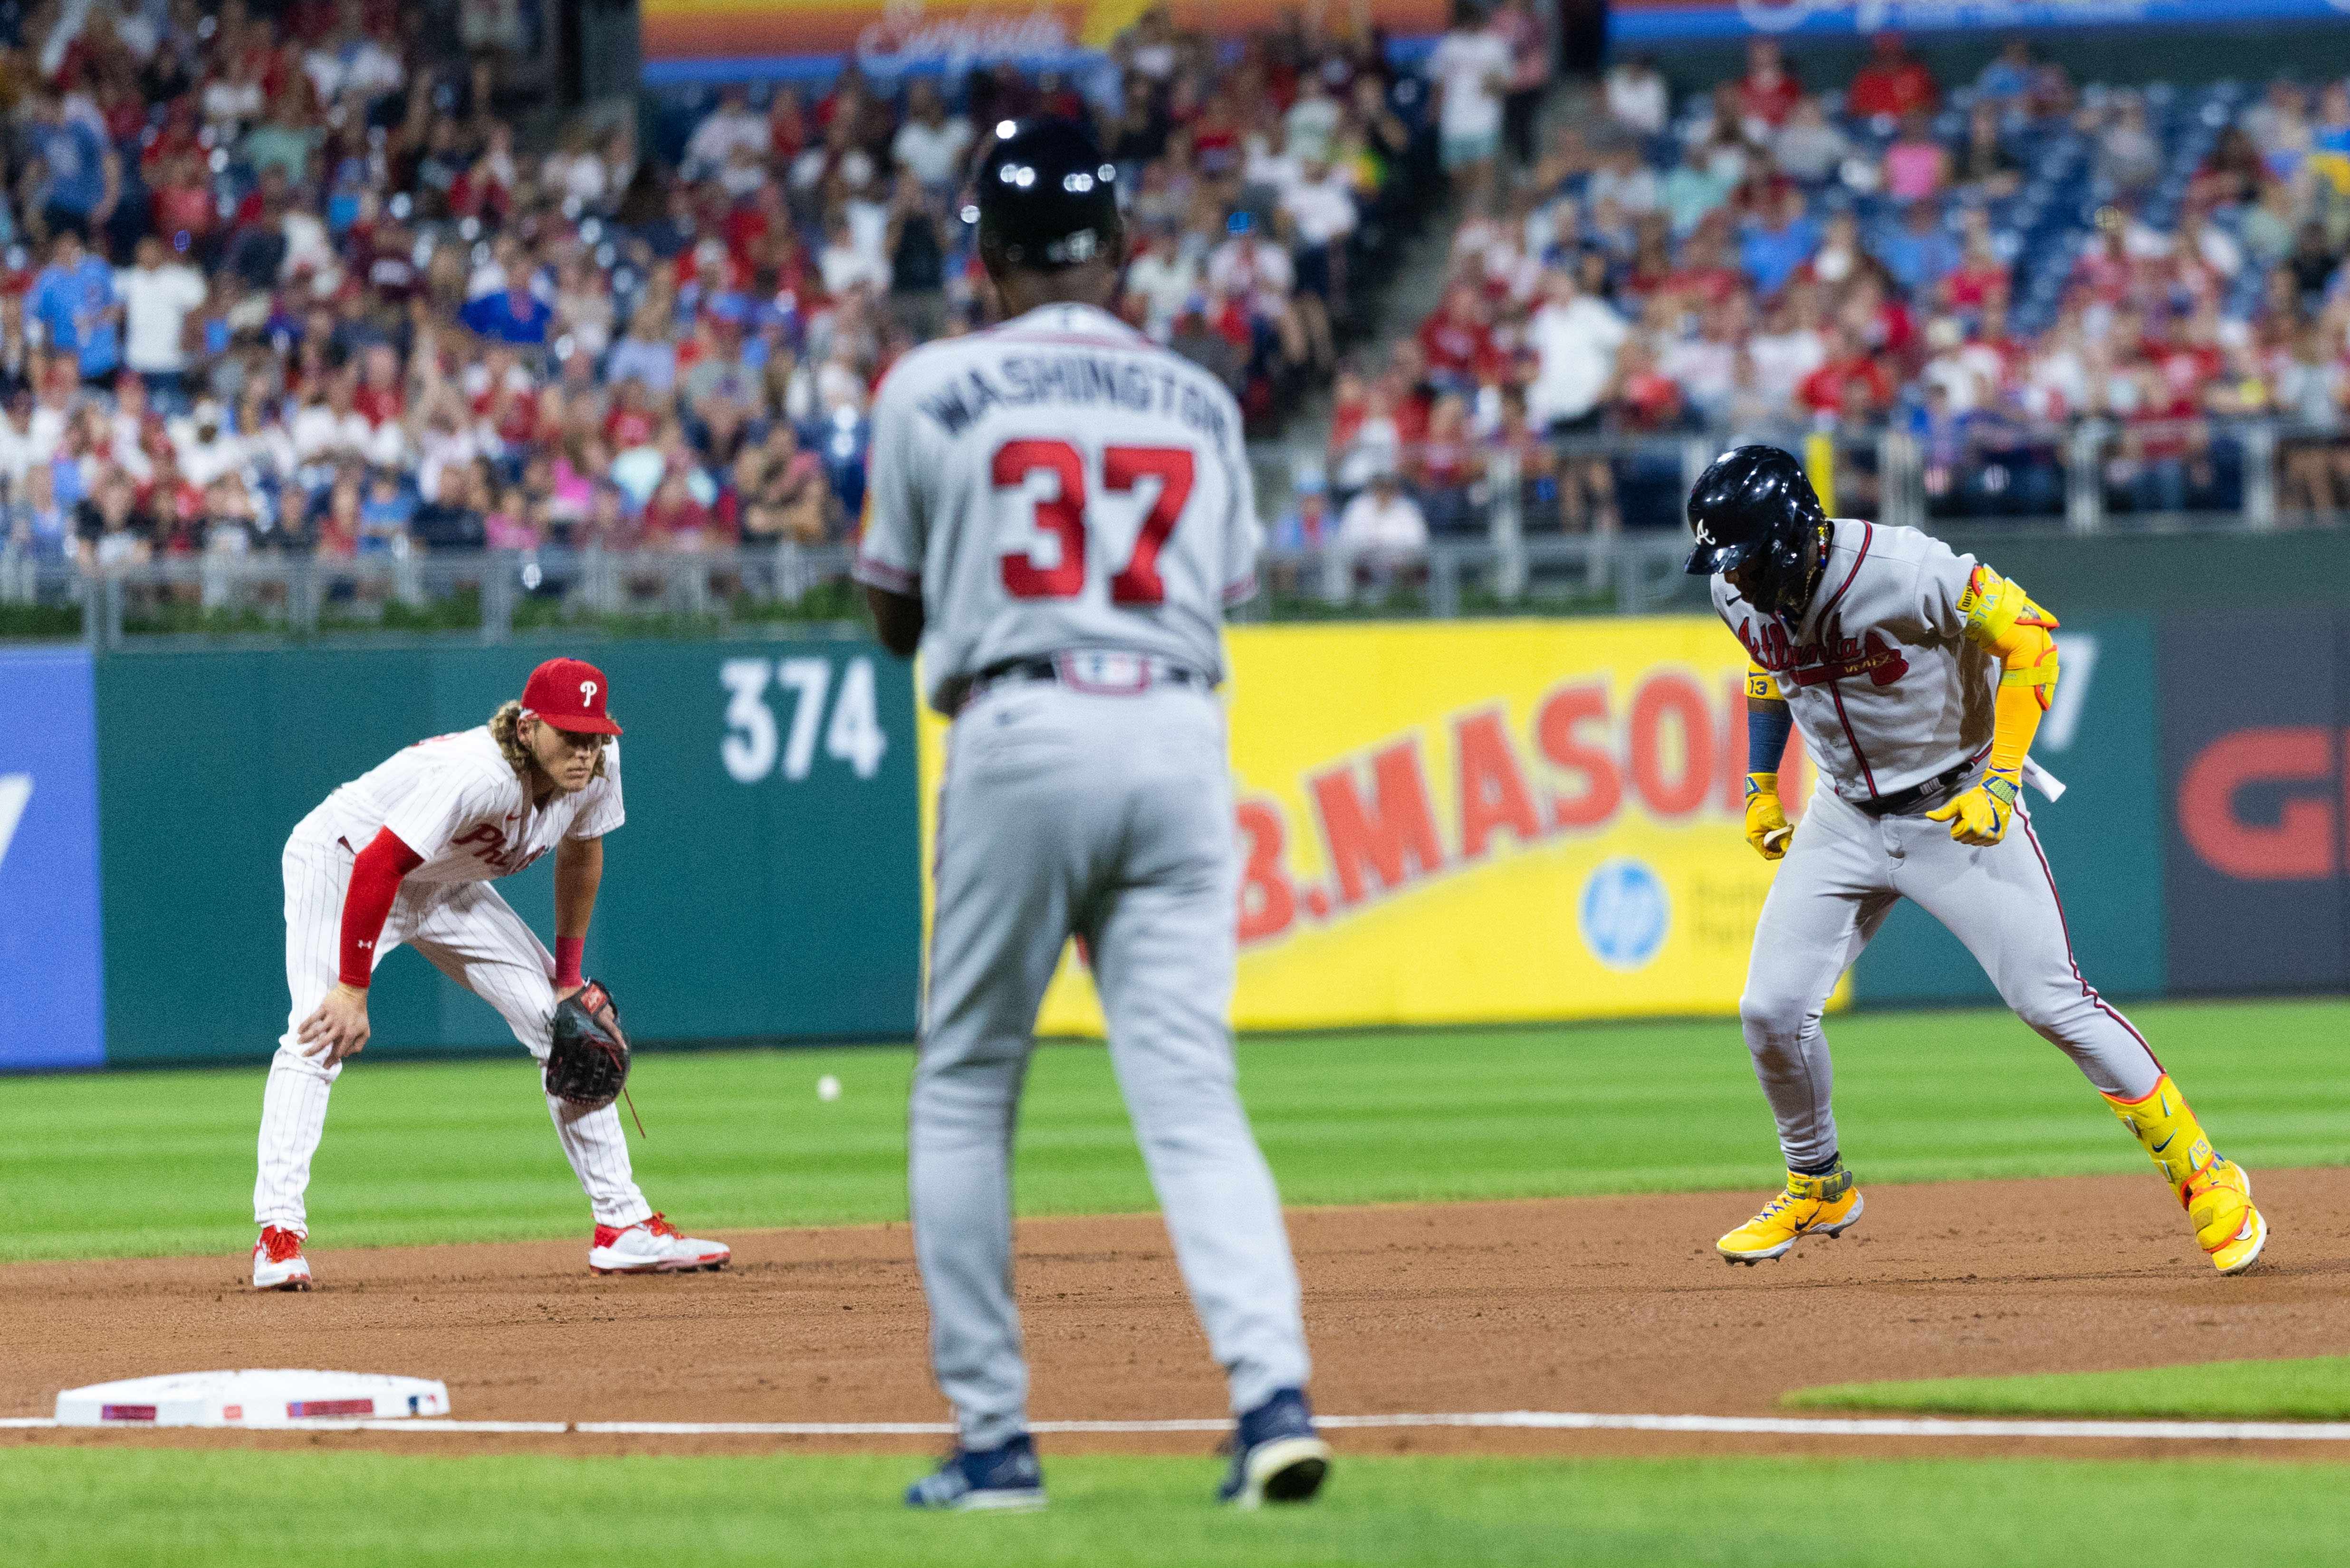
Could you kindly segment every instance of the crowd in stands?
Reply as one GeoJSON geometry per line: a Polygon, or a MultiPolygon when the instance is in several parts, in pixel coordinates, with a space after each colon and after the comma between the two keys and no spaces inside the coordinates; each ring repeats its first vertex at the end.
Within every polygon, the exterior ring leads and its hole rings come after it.
{"type": "Polygon", "coordinates": [[[0,102],[14,115],[0,223],[0,546],[92,569],[162,557],[284,550],[324,558],[553,546],[678,551],[843,538],[861,505],[869,397],[895,358],[921,341],[981,325],[992,298],[975,254],[965,174],[997,122],[1034,113],[1091,120],[1119,169],[1136,253],[1120,307],[1137,326],[1218,372],[1266,429],[1301,385],[1328,379],[1365,286],[1434,179],[1433,97],[1369,35],[1321,38],[1293,21],[1247,42],[1215,42],[1150,11],[1098,62],[1069,76],[987,66],[957,78],[868,79],[853,64],[822,88],[733,88],[663,109],[640,149],[635,123],[571,126],[551,151],[522,146],[499,106],[499,57],[473,36],[384,0],[300,0],[270,14],[246,0],[47,0],[0,37],[0,102]]]}
{"type": "Polygon", "coordinates": [[[1624,60],[1601,83],[1597,118],[1569,123],[1482,195],[1455,237],[1449,286],[1419,331],[1375,363],[1341,365],[1326,481],[1316,477],[1285,525],[1303,542],[1329,525],[1368,552],[1487,529],[1491,453],[1515,454],[1528,527],[1613,530],[1626,521],[1677,524],[1682,466],[1667,441],[1647,457],[1596,456],[1601,436],[1795,440],[1815,431],[1838,437],[1846,505],[1872,505],[1877,431],[1910,436],[1929,509],[1940,515],[2051,515],[2064,513],[2070,431],[2100,421],[2095,480],[2108,506],[2152,513],[2237,504],[2245,456],[2230,420],[2276,416],[2282,504],[2328,513],[2350,494],[2350,454],[2339,440],[2350,345],[2350,83],[2279,80],[2259,94],[2230,83],[2085,88],[2014,42],[1969,83],[1946,84],[1887,34],[1848,82],[1808,81],[1774,37],[1752,40],[1744,75],[1678,102],[1650,59],[1624,60]]]}

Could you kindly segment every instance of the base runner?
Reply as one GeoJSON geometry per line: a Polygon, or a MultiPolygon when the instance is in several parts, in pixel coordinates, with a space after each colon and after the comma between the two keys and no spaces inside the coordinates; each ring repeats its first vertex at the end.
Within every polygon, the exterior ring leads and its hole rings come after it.
{"type": "Polygon", "coordinates": [[[1830,1100],[1832,1068],[1821,1023],[1827,997],[1901,897],[1917,900],[1966,945],[2022,1021],[2070,1056],[2153,1158],[2221,1274],[2242,1272],[2259,1258],[2268,1233],[2241,1168],[2216,1154],[2188,1104],[2137,1029],[2086,982],[2074,960],[2052,872],[2022,799],[2022,784],[2060,790],[2026,755],[2059,675],[2053,618],[1998,573],[1918,531],[1826,516],[1796,459],[1775,447],[1744,446],[1721,456],[1700,478],[1687,506],[1697,541],[1686,569],[1711,576],[1714,607],[1750,653],[1746,838],[1767,859],[1783,860],[1759,919],[1741,1012],[1744,1034],[1776,1121],[1788,1170],[1786,1189],[1717,1245],[1731,1264],[1783,1256],[1803,1234],[1834,1237],[1860,1219],[1863,1199],[1842,1159],[1830,1100]],[[1777,794],[1777,770],[1792,729],[1799,727],[1822,776],[1799,829],[1791,830],[1777,794]]]}
{"type": "Polygon", "coordinates": [[[534,670],[520,701],[505,703],[484,726],[415,743],[333,793],[296,827],[283,852],[290,1018],[269,1071],[258,1143],[253,1286],[269,1291],[309,1289],[305,1197],[333,1082],[370,1037],[366,999],[374,967],[403,943],[497,1009],[524,1046],[546,1065],[562,1033],[564,1050],[546,1070],[548,1106],[561,1145],[590,1201],[596,1231],[588,1261],[598,1273],[718,1269],[732,1256],[726,1245],[681,1236],[639,1191],[613,1096],[625,1076],[625,1053],[601,988],[579,974],[584,941],[602,873],[602,836],[623,822],[617,725],[608,714],[608,682],[595,665],[558,658],[534,670]],[[489,882],[525,868],[552,848],[556,855],[556,952],[552,956],[489,882]],[[618,1059],[570,1075],[568,1054],[583,1037],[618,1059]],[[577,1076],[600,1081],[603,1092],[584,1094],[571,1085],[577,1076]]]}
{"type": "Polygon", "coordinates": [[[941,798],[930,986],[910,1115],[910,1204],[938,1380],[958,1412],[959,1449],[907,1496],[916,1508],[1035,1508],[1045,1500],[1026,1418],[1027,1376],[1012,1290],[1011,1151],[1018,1100],[1043,993],[1070,935],[1088,944],[1116,1070],[1183,1273],[1239,1418],[1232,1469],[1219,1496],[1242,1505],[1312,1497],[1329,1461],[1303,1394],[1308,1369],[1298,1284],[1274,1186],[1239,1100],[1228,1018],[1236,955],[1237,873],[1220,682],[1222,607],[1253,591],[1256,522],[1237,405],[1214,379],[1126,327],[1104,308],[1117,289],[1122,241],[1113,167],[1077,125],[1037,119],[1001,125],[978,177],[980,251],[1010,318],[1001,328],[916,349],[893,367],[876,400],[872,487],[858,566],[883,643],[903,656],[920,649],[928,701],[954,720],[941,798]]]}

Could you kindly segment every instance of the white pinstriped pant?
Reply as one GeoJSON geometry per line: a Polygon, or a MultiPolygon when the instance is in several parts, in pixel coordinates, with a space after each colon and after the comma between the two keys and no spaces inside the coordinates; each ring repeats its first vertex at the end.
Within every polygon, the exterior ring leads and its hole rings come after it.
{"type": "MultiPolygon", "coordinates": [[[[256,1223],[307,1234],[304,1199],[316,1150],[322,1137],[329,1092],[343,1065],[302,1054],[296,1031],[339,981],[341,917],[355,856],[338,839],[321,836],[305,820],[283,852],[290,1016],[268,1075],[259,1135],[255,1207],[256,1223]]],[[[375,950],[376,965],[398,945],[411,945],[442,972],[492,1004],[535,1058],[544,1062],[551,1048],[554,960],[534,932],[487,882],[411,884],[400,888],[375,950]]],[[[633,1179],[622,1126],[614,1106],[588,1113],[549,1095],[546,1103],[559,1139],[599,1223],[625,1228],[652,1213],[633,1179]]]]}

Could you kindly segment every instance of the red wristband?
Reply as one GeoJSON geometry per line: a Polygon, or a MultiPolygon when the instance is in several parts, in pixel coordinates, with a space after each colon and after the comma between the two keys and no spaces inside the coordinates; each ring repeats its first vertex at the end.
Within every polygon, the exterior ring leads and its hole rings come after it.
{"type": "Polygon", "coordinates": [[[555,945],[556,965],[555,985],[558,990],[583,985],[582,968],[584,950],[584,937],[558,937],[555,945]]]}

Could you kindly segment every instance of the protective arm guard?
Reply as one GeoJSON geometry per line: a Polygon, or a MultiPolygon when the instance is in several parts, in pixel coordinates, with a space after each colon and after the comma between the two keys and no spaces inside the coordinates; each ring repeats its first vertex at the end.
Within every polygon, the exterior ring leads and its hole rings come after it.
{"type": "Polygon", "coordinates": [[[1995,702],[1993,732],[1988,771],[1983,782],[1929,815],[1931,819],[1950,821],[1952,838],[1970,845],[1991,846],[2003,838],[2021,788],[2022,765],[2043,714],[2050,706],[2059,673],[2058,651],[2049,631],[2060,623],[2029,598],[2021,587],[1985,566],[1976,566],[1960,603],[1966,638],[2001,659],[2002,673],[1995,702]]]}

